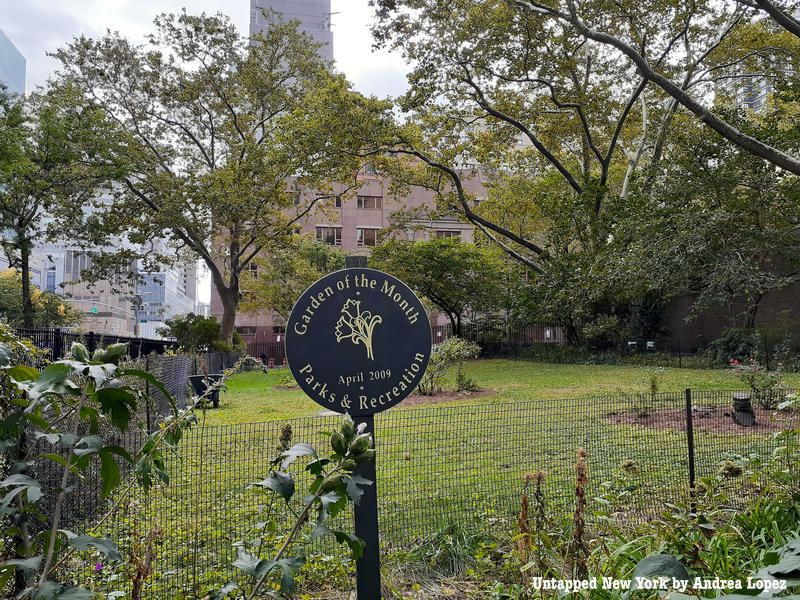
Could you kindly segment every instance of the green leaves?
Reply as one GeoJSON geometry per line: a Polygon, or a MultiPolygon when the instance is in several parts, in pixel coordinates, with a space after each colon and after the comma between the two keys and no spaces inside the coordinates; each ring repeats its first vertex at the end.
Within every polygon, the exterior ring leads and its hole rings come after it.
{"type": "Polygon", "coordinates": [[[345,479],[346,489],[348,495],[355,505],[359,505],[361,497],[364,493],[359,486],[373,485],[373,482],[359,475],[355,474],[345,479]]]}
{"type": "Polygon", "coordinates": [[[116,343],[108,346],[104,349],[100,349],[96,350],[92,357],[92,361],[104,364],[117,364],[127,353],[128,347],[128,343],[116,343]]]}
{"type": "Polygon", "coordinates": [[[31,400],[37,400],[44,396],[54,394],[58,395],[77,392],[78,388],[75,384],[68,380],[68,378],[72,371],[69,365],[62,363],[52,363],[43,370],[35,380],[13,381],[19,390],[27,394],[31,400]]]}
{"type": "Polygon", "coordinates": [[[113,562],[122,562],[122,556],[115,542],[109,538],[103,537],[97,537],[89,535],[77,535],[70,531],[64,530],[59,531],[67,536],[68,544],[78,550],[83,551],[93,549],[99,552],[113,562]]]}
{"type": "Polygon", "coordinates": [[[287,468],[298,458],[305,456],[311,456],[316,458],[317,454],[314,448],[310,445],[306,443],[299,443],[294,445],[286,451],[282,453],[279,459],[283,469],[287,468]]]}
{"type": "Polygon", "coordinates": [[[13,353],[11,348],[5,343],[0,343],[0,367],[4,367],[8,366],[11,361],[13,353]]]}
{"type": "Polygon", "coordinates": [[[6,512],[14,499],[24,492],[27,497],[27,501],[31,503],[35,503],[39,501],[43,495],[40,482],[26,475],[20,474],[13,474],[0,482],[0,488],[5,488],[9,489],[5,496],[0,502],[0,514],[6,512]]]}
{"type": "Polygon", "coordinates": [[[632,575],[632,580],[630,589],[622,597],[627,598],[631,593],[640,588],[640,580],[657,577],[666,577],[684,580],[690,580],[690,575],[687,569],[675,558],[671,556],[662,554],[652,554],[641,560],[636,566],[632,575]]]}
{"type": "MultiPolygon", "coordinates": [[[[299,458],[311,457],[303,470],[313,476],[309,489],[310,493],[301,500],[302,511],[291,510],[295,522],[287,525],[287,537],[280,538],[280,528],[274,520],[258,524],[259,547],[282,547],[272,560],[261,559],[247,550],[254,541],[236,543],[238,557],[233,565],[256,579],[252,590],[246,597],[255,597],[267,576],[279,569],[281,573],[280,593],[289,594],[294,590],[294,577],[304,562],[303,556],[287,558],[281,554],[300,536],[305,524],[311,522],[312,511],[316,510],[317,516],[310,535],[311,539],[327,535],[334,536],[338,543],[349,546],[353,559],[359,559],[364,554],[364,542],[348,532],[328,528],[325,523],[347,509],[349,499],[358,504],[363,493],[362,487],[373,483],[363,477],[352,473],[358,460],[370,460],[374,455],[371,435],[357,432],[351,417],[345,414],[340,430],[328,435],[333,453],[321,458],[313,447],[306,443],[295,444],[272,461],[272,465],[281,464],[282,470],[273,470],[267,478],[248,487],[271,491],[282,497],[287,503],[295,496],[296,482],[286,469],[299,458]],[[274,545],[280,539],[280,546],[274,545]]],[[[235,588],[226,586],[214,598],[222,598],[235,588]]]]}
{"type": "Polygon", "coordinates": [[[251,484],[251,487],[257,487],[271,490],[283,498],[287,502],[291,499],[295,492],[295,484],[293,479],[289,473],[278,471],[270,474],[268,478],[262,481],[251,484]]]}
{"type": "Polygon", "coordinates": [[[313,539],[330,535],[334,536],[337,542],[341,544],[345,544],[350,548],[352,560],[357,560],[363,556],[365,545],[364,541],[352,534],[343,531],[330,529],[323,525],[317,525],[311,533],[311,538],[313,539]]]}
{"type": "Polygon", "coordinates": [[[126,431],[132,414],[136,410],[137,404],[137,397],[129,388],[115,387],[105,387],[96,391],[94,395],[95,400],[99,402],[101,410],[104,414],[110,414],[112,422],[120,431],[126,431]]]}
{"type": "Polygon", "coordinates": [[[135,377],[145,381],[159,390],[170,403],[171,406],[175,411],[177,404],[174,396],[159,379],[149,372],[137,369],[122,369],[118,371],[118,377],[135,377]]]}
{"type": "Polygon", "coordinates": [[[347,452],[348,444],[343,434],[339,432],[333,432],[331,438],[331,445],[334,451],[339,455],[344,456],[347,452]]]}
{"type": "Polygon", "coordinates": [[[786,580],[789,586],[800,585],[800,539],[796,539],[789,542],[782,547],[778,554],[777,561],[773,564],[764,567],[755,573],[754,577],[763,580],[786,580]]]}

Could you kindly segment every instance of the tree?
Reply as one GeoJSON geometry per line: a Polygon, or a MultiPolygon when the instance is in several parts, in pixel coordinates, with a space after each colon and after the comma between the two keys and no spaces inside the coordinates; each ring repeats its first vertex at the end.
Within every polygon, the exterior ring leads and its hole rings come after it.
{"type": "MultiPolygon", "coordinates": [[[[283,246],[296,224],[323,199],[348,193],[361,162],[355,154],[344,150],[361,144],[356,124],[365,114],[388,111],[388,105],[353,94],[343,77],[332,74],[317,54],[317,46],[308,35],[298,32],[295,23],[281,23],[270,13],[267,31],[249,40],[239,35],[227,17],[183,14],[159,15],[147,46],[139,46],[113,33],[95,41],[81,36],[55,54],[65,67],[60,81],[78,86],[88,104],[100,107],[119,130],[114,145],[105,159],[118,167],[120,185],[110,206],[102,206],[90,228],[110,238],[124,232],[133,244],[162,238],[174,248],[189,249],[206,264],[223,306],[220,336],[230,344],[240,300],[242,275],[257,256],[283,246]]],[[[158,260],[169,260],[168,252],[162,252],[158,260]]]]}
{"type": "Polygon", "coordinates": [[[28,324],[25,319],[25,311],[20,291],[23,286],[22,275],[13,268],[0,272],[0,318],[14,327],[65,327],[77,325],[81,322],[83,317],[82,313],[71,306],[67,300],[55,294],[48,292],[44,292],[29,282],[29,300],[34,320],[28,324]]]}
{"type": "MultiPolygon", "coordinates": [[[[505,0],[378,0],[377,40],[403,51],[413,67],[410,90],[399,102],[411,114],[407,124],[387,133],[374,148],[375,154],[389,153],[399,158],[384,167],[407,185],[421,185],[436,192],[441,209],[468,221],[535,274],[524,304],[536,317],[562,326],[573,344],[593,339],[606,343],[627,333],[621,327],[645,303],[656,307],[663,298],[666,273],[643,270],[621,244],[630,240],[632,192],[657,204],[659,180],[668,169],[674,134],[692,110],[644,70],[584,30],[551,13],[552,7],[530,10],[524,3],[505,0]],[[477,178],[485,190],[474,190],[477,178]]],[[[645,49],[649,66],[679,80],[686,94],[705,95],[715,83],[736,77],[737,69],[760,72],[774,81],[784,79],[799,55],[797,41],[736,9],[732,15],[718,2],[680,6],[654,0],[635,8],[586,2],[573,9],[586,11],[598,24],[623,31],[645,49]]],[[[709,125],[722,121],[738,132],[733,141],[744,156],[763,157],[789,170],[785,159],[798,148],[796,136],[771,136],[735,121],[717,108],[709,125]]],[[[636,218],[649,219],[644,210],[636,218]]]]}
{"type": "Polygon", "coordinates": [[[273,310],[284,319],[288,319],[289,313],[302,292],[322,276],[344,267],[344,255],[341,250],[305,237],[297,236],[285,247],[275,250],[268,255],[256,257],[253,261],[254,269],[250,269],[243,277],[242,286],[245,291],[241,309],[245,311],[273,310]]]}
{"type": "MultiPolygon", "coordinates": [[[[788,151],[747,134],[710,108],[703,97],[717,76],[726,74],[720,70],[746,66],[747,60],[757,57],[777,63],[776,54],[781,54],[781,47],[742,48],[734,57],[722,53],[727,41],[741,29],[764,15],[749,2],[696,2],[680,5],[653,0],[634,8],[620,4],[613,7],[601,2],[566,0],[550,3],[533,0],[496,0],[488,2],[468,1],[464,7],[454,7],[452,2],[440,0],[374,0],[384,25],[377,29],[381,39],[393,36],[410,39],[430,33],[425,26],[435,20],[446,21],[454,14],[463,14],[474,23],[492,27],[491,17],[487,18],[484,6],[508,9],[506,24],[522,23],[528,31],[528,41],[534,41],[535,32],[541,32],[550,38],[575,40],[589,54],[598,56],[603,63],[626,67],[628,72],[635,71],[644,88],[651,84],[674,99],[673,110],[681,105],[721,136],[746,151],[796,175],[800,175],[800,160],[795,149],[788,151]],[[416,9],[412,17],[402,7],[416,9]]],[[[765,0],[755,4],[794,36],[798,36],[799,23],[791,14],[791,10],[765,0]]],[[[536,52],[530,43],[517,48],[525,60],[536,52]]],[[[531,72],[529,80],[541,80],[538,72],[531,72]]],[[[456,53],[456,62],[465,52],[456,53]]]]}
{"type": "Polygon", "coordinates": [[[373,249],[370,260],[371,265],[398,277],[416,292],[429,300],[445,313],[450,321],[455,335],[461,334],[463,316],[467,310],[493,310],[498,308],[498,299],[501,293],[503,264],[496,254],[484,248],[452,238],[433,238],[427,241],[390,240],[373,249]]]}
{"type": "MultiPolygon", "coordinates": [[[[766,294],[800,280],[800,181],[769,163],[747,154],[721,139],[704,135],[702,127],[683,117],[675,134],[668,163],[652,197],[633,194],[629,215],[620,229],[627,232],[627,238],[619,240],[619,253],[643,275],[660,281],[659,286],[674,293],[690,292],[697,296],[691,314],[696,317],[708,308],[726,307],[730,327],[755,328],[759,305],[766,294]]],[[[725,117],[740,128],[766,139],[773,139],[787,135],[774,114],[768,114],[758,121],[748,120],[743,113],[730,110],[725,117]]]]}
{"type": "Polygon", "coordinates": [[[107,167],[90,160],[104,143],[106,132],[101,114],[91,107],[82,106],[74,88],[66,86],[32,95],[12,106],[0,98],[0,144],[6,148],[0,151],[0,226],[5,232],[2,247],[10,265],[21,272],[21,297],[23,324],[31,328],[36,320],[30,276],[30,260],[35,240],[55,239],[78,233],[82,207],[108,179],[107,167]]]}
{"type": "Polygon", "coordinates": [[[171,337],[175,339],[183,350],[189,352],[208,352],[220,338],[220,324],[214,316],[207,317],[191,313],[185,315],[178,315],[165,321],[166,327],[157,329],[160,335],[171,337]]]}

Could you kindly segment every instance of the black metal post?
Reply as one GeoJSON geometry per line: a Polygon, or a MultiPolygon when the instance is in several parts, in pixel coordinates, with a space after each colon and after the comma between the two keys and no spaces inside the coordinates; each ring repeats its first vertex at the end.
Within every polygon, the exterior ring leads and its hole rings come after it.
{"type": "Polygon", "coordinates": [[[695,478],[696,478],[695,467],[695,451],[692,408],[692,398],[691,389],[686,388],[685,393],[686,419],[688,452],[689,482],[690,494],[692,498],[692,512],[694,512],[695,478]]]}
{"type": "MultiPolygon", "coordinates": [[[[370,481],[372,485],[362,487],[363,494],[358,505],[354,507],[355,535],[365,542],[364,555],[356,563],[357,575],[356,587],[358,600],[381,600],[380,556],[377,496],[376,463],[374,459],[359,464],[354,472],[370,481]]],[[[355,427],[366,423],[366,432],[371,433],[375,441],[374,414],[354,418],[355,427]]]]}
{"type": "Polygon", "coordinates": [[[94,332],[89,332],[86,337],[86,343],[87,349],[90,354],[94,352],[96,348],[96,340],[94,332]]]}
{"type": "Polygon", "coordinates": [[[61,328],[55,328],[53,334],[52,357],[54,361],[59,360],[63,357],[63,350],[64,342],[61,328]]]}
{"type": "MultiPolygon", "coordinates": [[[[377,495],[376,464],[374,459],[357,465],[355,473],[374,483],[362,488],[364,492],[358,505],[354,507],[354,515],[355,535],[365,542],[364,555],[357,562],[356,566],[357,574],[356,582],[357,600],[381,600],[380,556],[377,495]]],[[[356,428],[365,423],[365,432],[370,433],[375,442],[374,415],[367,415],[353,418],[356,428]]],[[[345,268],[367,268],[367,256],[345,256],[345,268]]]]}
{"type": "Polygon", "coordinates": [[[351,255],[345,257],[345,268],[367,268],[367,257],[360,255],[351,255]]]}
{"type": "MultiPolygon", "coordinates": [[[[145,380],[146,394],[146,423],[147,431],[148,435],[152,434],[151,411],[151,405],[152,401],[150,393],[149,381],[145,380]]],[[[145,357],[145,371],[150,372],[150,359],[149,355],[145,357]]]]}

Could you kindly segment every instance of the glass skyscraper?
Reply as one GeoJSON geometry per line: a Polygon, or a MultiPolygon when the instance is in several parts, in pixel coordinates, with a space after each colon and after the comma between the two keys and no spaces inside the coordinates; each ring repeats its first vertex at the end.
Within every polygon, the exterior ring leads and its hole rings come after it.
{"type": "Polygon", "coordinates": [[[320,55],[327,60],[333,60],[333,34],[331,30],[331,0],[250,0],[250,36],[263,30],[265,26],[262,10],[272,10],[280,14],[285,21],[296,20],[300,22],[299,29],[310,35],[319,43],[323,45],[319,50],[320,55]]]}
{"type": "Polygon", "coordinates": [[[0,81],[5,84],[9,92],[21,95],[25,93],[26,69],[26,60],[7,35],[0,28],[0,81]]]}

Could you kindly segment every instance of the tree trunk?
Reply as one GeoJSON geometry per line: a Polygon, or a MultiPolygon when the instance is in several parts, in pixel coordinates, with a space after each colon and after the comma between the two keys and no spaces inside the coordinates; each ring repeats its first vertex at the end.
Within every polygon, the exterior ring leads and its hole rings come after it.
{"type": "Polygon", "coordinates": [[[238,289],[231,287],[226,287],[222,288],[218,287],[217,290],[220,296],[223,308],[220,336],[225,343],[232,345],[239,300],[239,294],[238,289]]]}
{"type": "Polygon", "coordinates": [[[34,323],[34,309],[31,294],[30,269],[30,243],[26,240],[20,244],[20,267],[22,282],[22,295],[23,323],[25,328],[32,328],[34,323]]]}
{"type": "Polygon", "coordinates": [[[458,329],[455,318],[454,313],[448,312],[450,311],[445,311],[451,325],[451,336],[458,336],[458,329]]]}
{"type": "Polygon", "coordinates": [[[581,342],[580,336],[575,325],[571,320],[567,320],[561,324],[561,325],[563,331],[568,345],[573,346],[579,346],[581,342]]]}
{"type": "Polygon", "coordinates": [[[756,325],[756,320],[759,307],[764,294],[758,294],[753,300],[748,308],[746,320],[745,325],[746,329],[755,329],[756,325]]]}

